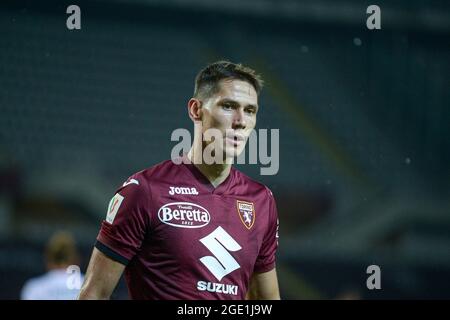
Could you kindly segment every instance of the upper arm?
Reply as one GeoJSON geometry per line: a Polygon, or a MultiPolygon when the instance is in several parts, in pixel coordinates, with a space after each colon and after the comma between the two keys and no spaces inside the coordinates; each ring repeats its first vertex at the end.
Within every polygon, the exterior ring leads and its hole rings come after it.
{"type": "Polygon", "coordinates": [[[85,277],[85,279],[80,292],[79,299],[108,299],[111,295],[119,280],[126,266],[111,259],[96,248],[94,248],[85,277]]]}
{"type": "Polygon", "coordinates": [[[269,201],[268,206],[268,212],[267,229],[263,239],[262,245],[258,254],[253,271],[253,275],[250,279],[248,293],[246,297],[248,299],[269,299],[271,300],[280,299],[279,287],[275,265],[276,253],[278,246],[278,215],[275,200],[271,191],[267,188],[269,201]]]}
{"type": "Polygon", "coordinates": [[[136,255],[142,244],[144,238],[149,227],[149,199],[148,201],[149,191],[145,182],[140,176],[136,174],[129,178],[127,182],[119,188],[110,202],[108,207],[106,219],[102,221],[102,225],[91,258],[79,298],[105,299],[109,298],[120,278],[128,262],[136,255]]]}
{"type": "Polygon", "coordinates": [[[249,289],[247,294],[246,299],[253,300],[279,300],[280,296],[277,275],[275,268],[267,272],[259,273],[254,273],[250,280],[249,289]]]}
{"type": "Polygon", "coordinates": [[[259,250],[258,255],[254,267],[253,272],[260,273],[264,273],[274,268],[275,268],[276,253],[278,246],[278,214],[276,205],[275,200],[271,191],[267,187],[267,198],[268,200],[267,205],[264,209],[264,213],[263,217],[266,218],[265,224],[267,225],[265,233],[263,237],[261,246],[259,250]]]}

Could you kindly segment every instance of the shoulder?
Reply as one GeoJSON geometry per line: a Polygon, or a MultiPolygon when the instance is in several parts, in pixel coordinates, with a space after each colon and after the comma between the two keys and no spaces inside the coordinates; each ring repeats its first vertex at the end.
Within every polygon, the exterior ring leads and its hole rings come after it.
{"type": "Polygon", "coordinates": [[[235,184],[240,190],[244,190],[249,193],[262,195],[262,196],[273,199],[273,194],[271,190],[265,185],[251,178],[237,169],[233,168],[233,170],[235,177],[235,184]]]}
{"type": "Polygon", "coordinates": [[[21,293],[21,299],[24,300],[31,300],[36,298],[43,289],[45,287],[48,285],[48,274],[44,274],[30,279],[26,281],[22,288],[21,293]]]}
{"type": "Polygon", "coordinates": [[[31,296],[35,289],[36,288],[38,287],[38,282],[36,278],[32,278],[32,279],[27,280],[23,286],[21,292],[21,299],[27,299],[31,296]]]}
{"type": "Polygon", "coordinates": [[[174,175],[177,175],[177,170],[180,170],[178,165],[174,164],[171,160],[167,160],[137,172],[128,177],[117,189],[116,192],[122,192],[140,194],[138,193],[143,193],[147,194],[150,190],[152,185],[153,185],[166,180],[170,180],[174,175]]]}
{"type": "Polygon", "coordinates": [[[32,278],[26,281],[24,288],[26,287],[29,288],[33,288],[41,285],[47,283],[50,279],[49,274],[47,273],[40,275],[32,278]]]}
{"type": "Polygon", "coordinates": [[[179,166],[175,164],[170,160],[166,160],[147,168],[133,174],[123,183],[122,187],[133,184],[135,185],[147,187],[151,184],[162,180],[166,180],[175,175],[176,175],[178,170],[180,170],[179,166]]]}

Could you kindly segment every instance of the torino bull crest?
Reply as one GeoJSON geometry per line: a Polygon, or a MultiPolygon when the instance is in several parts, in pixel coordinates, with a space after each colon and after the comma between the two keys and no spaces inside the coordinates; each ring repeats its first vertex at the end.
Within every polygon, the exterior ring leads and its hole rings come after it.
{"type": "Polygon", "coordinates": [[[237,210],[240,218],[245,227],[250,230],[254,224],[255,220],[255,212],[253,203],[237,200],[237,210]]]}

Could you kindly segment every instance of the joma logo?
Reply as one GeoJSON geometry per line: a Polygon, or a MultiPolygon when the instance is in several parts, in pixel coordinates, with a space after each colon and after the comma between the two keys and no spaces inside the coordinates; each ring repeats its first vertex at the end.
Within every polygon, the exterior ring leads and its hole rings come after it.
{"type": "Polygon", "coordinates": [[[176,187],[170,186],[169,194],[172,195],[177,194],[181,194],[186,195],[184,194],[193,195],[198,195],[198,191],[194,187],[188,188],[190,187],[176,187]]]}

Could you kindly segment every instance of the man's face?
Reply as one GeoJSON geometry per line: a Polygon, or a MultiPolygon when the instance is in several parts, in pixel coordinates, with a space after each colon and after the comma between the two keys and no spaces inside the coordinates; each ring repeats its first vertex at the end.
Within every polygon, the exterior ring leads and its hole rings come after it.
{"type": "Polygon", "coordinates": [[[256,124],[256,116],[258,109],[258,99],[257,94],[253,86],[249,83],[245,81],[232,79],[224,79],[219,83],[220,87],[219,91],[208,99],[203,102],[203,117],[202,119],[203,133],[210,128],[214,128],[218,130],[222,133],[223,141],[223,150],[221,150],[225,158],[229,158],[239,155],[243,150],[250,134],[256,124]]]}

